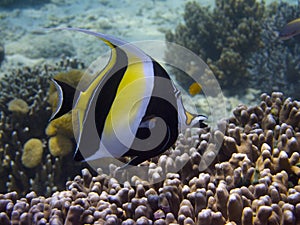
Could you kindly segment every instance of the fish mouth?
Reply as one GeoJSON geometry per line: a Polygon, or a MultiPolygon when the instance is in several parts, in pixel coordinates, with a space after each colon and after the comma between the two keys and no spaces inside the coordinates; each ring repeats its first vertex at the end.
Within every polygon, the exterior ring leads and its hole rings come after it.
{"type": "Polygon", "coordinates": [[[300,33],[295,31],[294,32],[282,34],[279,34],[279,39],[282,40],[287,40],[291,38],[298,33],[300,33]]]}
{"type": "Polygon", "coordinates": [[[279,40],[287,40],[291,38],[293,36],[289,35],[285,35],[283,36],[279,36],[279,40]]]}

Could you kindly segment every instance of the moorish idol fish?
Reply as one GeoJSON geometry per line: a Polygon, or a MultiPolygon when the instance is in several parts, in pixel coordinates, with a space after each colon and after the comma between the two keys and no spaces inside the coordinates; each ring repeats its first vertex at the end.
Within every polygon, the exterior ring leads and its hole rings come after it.
{"type": "Polygon", "coordinates": [[[98,37],[111,48],[111,55],[108,63],[101,71],[97,71],[97,74],[85,90],[76,90],[66,83],[53,79],[58,92],[59,100],[57,108],[50,119],[55,119],[70,111],[74,112],[77,126],[76,136],[77,148],[74,156],[75,160],[82,160],[89,161],[107,157],[121,158],[126,156],[131,158],[127,165],[137,165],[144,161],[162,153],[171,147],[177,139],[179,132],[189,127],[198,127],[202,128],[208,126],[203,122],[207,117],[200,115],[195,115],[186,111],[183,105],[180,92],[174,85],[166,70],[157,62],[140,49],[133,45],[112,36],[83,29],[75,28],[61,28],[65,30],[77,31],[98,37]]]}
{"type": "Polygon", "coordinates": [[[282,30],[281,30],[279,34],[279,38],[282,40],[287,40],[300,33],[300,18],[293,20],[284,26],[282,30]]]}

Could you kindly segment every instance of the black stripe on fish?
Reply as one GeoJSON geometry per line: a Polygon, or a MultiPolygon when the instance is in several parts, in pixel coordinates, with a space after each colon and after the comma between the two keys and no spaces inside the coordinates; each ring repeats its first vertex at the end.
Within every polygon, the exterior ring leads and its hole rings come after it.
{"type": "MultiPolygon", "coordinates": [[[[114,100],[116,96],[119,85],[127,69],[128,61],[126,53],[119,47],[115,47],[116,51],[116,61],[112,68],[109,70],[107,75],[109,78],[103,86],[98,94],[95,106],[94,116],[95,120],[96,127],[99,138],[98,140],[91,140],[91,142],[96,141],[100,143],[106,119],[108,115],[114,100]]],[[[74,160],[81,161],[90,156],[94,154],[98,149],[98,146],[97,149],[95,143],[94,146],[89,149],[84,149],[84,158],[80,152],[80,149],[77,150],[74,156],[74,160]]],[[[82,136],[86,135],[85,132],[88,132],[88,128],[85,127],[82,131],[82,136]]],[[[91,101],[95,101],[92,98],[91,101]]]]}
{"type": "Polygon", "coordinates": [[[58,95],[58,104],[56,110],[52,115],[50,119],[50,121],[54,120],[71,111],[72,109],[74,97],[75,97],[76,89],[66,83],[63,82],[55,79],[51,79],[54,84],[56,88],[58,95]]]}
{"type": "MultiPolygon", "coordinates": [[[[164,152],[174,144],[177,139],[178,135],[178,114],[176,106],[177,106],[177,100],[174,94],[174,88],[172,84],[171,80],[168,74],[163,67],[158,64],[155,60],[152,60],[154,73],[154,77],[160,77],[170,82],[161,82],[161,79],[154,79],[154,86],[153,93],[151,97],[144,117],[143,118],[141,124],[148,120],[155,117],[160,117],[166,123],[167,129],[165,136],[162,142],[158,146],[151,150],[145,151],[141,151],[130,149],[122,156],[129,156],[133,157],[127,165],[132,165],[134,166],[148,159],[156,156],[164,152]]],[[[142,127],[138,129],[136,136],[138,138],[142,138],[145,134],[145,129],[146,128],[142,127]]],[[[135,146],[135,141],[132,145],[135,146]]]]}

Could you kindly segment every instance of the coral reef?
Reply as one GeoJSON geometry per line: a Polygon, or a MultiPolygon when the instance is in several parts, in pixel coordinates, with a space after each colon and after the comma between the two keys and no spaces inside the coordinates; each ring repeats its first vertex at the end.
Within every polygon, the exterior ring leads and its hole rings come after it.
{"type": "MultiPolygon", "coordinates": [[[[220,83],[223,90],[229,91],[229,94],[241,93],[246,94],[242,91],[249,86],[268,93],[275,91],[282,91],[286,95],[296,98],[300,98],[300,93],[298,90],[300,69],[299,65],[300,37],[298,36],[286,41],[280,41],[277,34],[285,24],[298,17],[298,6],[289,4],[285,2],[274,2],[266,6],[263,1],[244,1],[232,0],[228,1],[220,0],[215,0],[216,6],[213,10],[201,6],[197,3],[193,2],[187,2],[184,15],[184,24],[178,25],[175,31],[166,33],[166,40],[177,43],[191,50],[202,58],[209,66],[220,83]]],[[[166,56],[168,60],[180,65],[182,64],[175,52],[170,51],[166,56]]],[[[187,87],[192,83],[188,79],[177,71],[176,73],[178,81],[187,87]]],[[[193,71],[193,66],[191,61],[191,65],[182,65],[187,71],[193,71]]]]}
{"type": "Polygon", "coordinates": [[[0,174],[1,178],[0,187],[0,192],[3,193],[11,191],[17,191],[20,196],[32,190],[39,194],[49,195],[58,189],[64,188],[66,181],[79,172],[82,167],[74,162],[71,155],[65,156],[67,152],[70,152],[70,147],[55,157],[50,154],[48,150],[48,138],[45,132],[46,127],[51,114],[51,107],[48,102],[48,94],[50,77],[60,72],[69,70],[72,68],[80,69],[85,65],[73,59],[66,58],[61,60],[57,65],[47,65],[34,68],[24,68],[12,71],[11,74],[6,74],[0,81],[0,174]]]}
{"type": "Polygon", "coordinates": [[[300,71],[299,63],[300,57],[299,53],[300,49],[300,37],[298,36],[286,41],[279,41],[275,32],[280,31],[285,24],[298,17],[298,7],[295,5],[289,5],[288,3],[282,2],[279,3],[275,2],[268,7],[265,18],[262,23],[262,28],[264,32],[261,33],[261,38],[263,42],[263,48],[253,54],[248,60],[250,66],[248,70],[250,74],[250,84],[266,92],[279,91],[283,91],[285,95],[299,99],[300,93],[298,90],[300,83],[299,79],[300,71]]]}
{"type": "MultiPolygon", "coordinates": [[[[246,60],[251,54],[262,46],[262,42],[260,37],[261,29],[261,23],[264,14],[265,8],[264,4],[254,0],[247,1],[231,0],[216,0],[214,9],[210,11],[210,8],[201,6],[195,2],[188,2],[185,7],[184,16],[184,24],[178,25],[174,33],[170,32],[166,32],[166,40],[170,42],[174,42],[189,49],[201,57],[210,67],[219,81],[222,87],[233,90],[237,88],[242,89],[246,83],[244,81],[249,75],[247,71],[247,64],[246,60]]],[[[176,56],[176,52],[169,52],[166,57],[174,63],[180,63],[176,56]]],[[[183,67],[178,67],[188,69],[191,65],[183,65],[183,67]]],[[[178,75],[179,82],[183,83],[183,79],[178,75]]]]}
{"type": "Polygon", "coordinates": [[[300,224],[300,186],[299,182],[300,174],[299,162],[300,140],[300,103],[289,98],[285,99],[282,93],[275,92],[270,96],[266,94],[261,94],[261,102],[258,106],[249,107],[242,105],[236,108],[232,117],[226,122],[220,122],[219,126],[226,126],[226,132],[202,130],[195,134],[188,130],[185,134],[181,134],[175,148],[152,160],[144,163],[149,165],[148,175],[154,181],[159,179],[161,173],[166,173],[166,180],[150,183],[142,178],[139,174],[122,183],[117,175],[118,171],[114,165],[110,165],[110,170],[108,175],[98,168],[98,176],[92,176],[88,169],[83,169],[80,176],[76,176],[73,181],[67,181],[65,191],[56,192],[50,197],[39,196],[34,192],[27,193],[24,198],[20,198],[16,192],[12,192],[0,195],[0,223],[5,225],[10,223],[21,224],[106,224],[144,224],[167,225],[171,224],[226,225],[300,224]],[[215,146],[208,142],[210,135],[222,142],[220,151],[216,158],[211,156],[215,146]],[[205,171],[201,171],[202,161],[210,157],[215,160],[205,171]],[[179,171],[178,164],[185,164],[179,171]]]}

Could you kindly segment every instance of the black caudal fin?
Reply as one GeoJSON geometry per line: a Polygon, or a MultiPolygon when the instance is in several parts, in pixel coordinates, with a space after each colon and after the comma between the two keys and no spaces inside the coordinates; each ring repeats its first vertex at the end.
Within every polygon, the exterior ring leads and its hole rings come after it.
{"type": "Polygon", "coordinates": [[[73,103],[76,91],[76,89],[69,85],[61,81],[55,79],[51,79],[55,86],[57,90],[58,96],[58,101],[56,110],[53,113],[50,119],[50,121],[56,119],[72,110],[73,103]]]}

